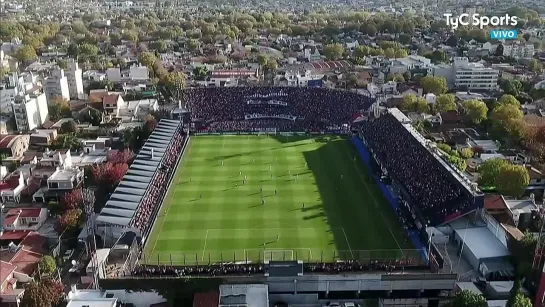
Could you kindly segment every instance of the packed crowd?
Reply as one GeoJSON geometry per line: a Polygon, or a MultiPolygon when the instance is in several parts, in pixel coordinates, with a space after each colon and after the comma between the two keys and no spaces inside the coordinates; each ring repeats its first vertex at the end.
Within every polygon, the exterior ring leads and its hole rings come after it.
{"type": "Polygon", "coordinates": [[[274,125],[263,128],[276,128],[280,131],[299,131],[304,130],[323,131],[332,126],[338,126],[349,125],[354,116],[369,108],[373,100],[365,96],[346,91],[320,88],[290,88],[268,87],[224,87],[220,88],[201,88],[189,89],[186,94],[188,106],[194,120],[200,120],[206,123],[205,127],[215,131],[248,131],[268,125],[274,125]],[[244,116],[250,114],[261,114],[273,116],[278,115],[288,115],[297,117],[296,122],[287,122],[280,120],[246,120],[244,116]]]}
{"type": "Polygon", "coordinates": [[[410,259],[405,260],[387,261],[372,261],[368,263],[363,263],[359,261],[348,261],[332,263],[310,264],[306,265],[305,271],[310,272],[329,273],[336,274],[346,272],[378,271],[394,272],[403,271],[406,269],[426,269],[425,266],[416,265],[416,262],[410,259]]]}
{"type": "MultiPolygon", "coordinates": [[[[265,273],[267,269],[266,265],[253,263],[243,264],[220,264],[196,266],[164,266],[142,265],[135,268],[132,273],[132,276],[137,277],[172,276],[183,276],[208,275],[212,276],[233,275],[251,275],[261,273],[265,273]]],[[[406,260],[386,261],[372,261],[365,263],[358,261],[345,261],[332,263],[304,264],[303,271],[309,273],[330,273],[334,274],[346,272],[359,272],[372,271],[395,272],[400,272],[411,269],[426,269],[426,267],[418,265],[411,259],[406,260]]]]}
{"type": "Polygon", "coordinates": [[[176,267],[172,266],[139,266],[132,272],[132,276],[152,277],[153,276],[183,276],[206,275],[214,276],[229,275],[248,275],[260,273],[264,273],[264,267],[260,264],[226,264],[222,265],[212,265],[176,267]]]}
{"type": "Polygon", "coordinates": [[[446,173],[447,171],[417,139],[413,137],[409,131],[403,127],[393,115],[387,114],[373,121],[362,123],[361,132],[368,146],[375,154],[377,158],[388,171],[388,175],[406,191],[410,198],[408,201],[418,210],[417,214],[424,225],[433,225],[445,222],[445,218],[453,214],[461,212],[473,206],[473,200],[470,194],[463,191],[463,187],[446,173]]]}
{"type": "Polygon", "coordinates": [[[139,229],[143,234],[148,233],[151,229],[151,222],[156,215],[160,205],[161,201],[167,190],[167,183],[175,168],[175,164],[182,151],[185,137],[185,135],[180,127],[175,133],[169,145],[166,150],[157,172],[156,172],[151,180],[147,191],[144,195],[136,212],[135,216],[131,221],[130,225],[139,229]]]}

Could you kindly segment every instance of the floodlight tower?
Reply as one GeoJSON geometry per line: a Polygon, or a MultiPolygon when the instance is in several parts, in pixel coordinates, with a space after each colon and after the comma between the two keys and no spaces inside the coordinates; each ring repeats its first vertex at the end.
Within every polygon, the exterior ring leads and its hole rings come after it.
{"type": "Polygon", "coordinates": [[[541,224],[539,234],[537,238],[537,243],[536,248],[534,253],[533,266],[534,269],[540,269],[540,265],[543,261],[543,259],[545,255],[545,215],[543,210],[542,208],[539,216],[541,220],[540,221],[541,224]]]}
{"type": "Polygon", "coordinates": [[[86,222],[87,236],[86,243],[88,254],[91,255],[91,261],[93,280],[93,288],[98,290],[98,276],[97,272],[99,263],[98,262],[98,257],[96,253],[96,240],[94,212],[94,196],[92,191],[88,189],[81,189],[82,197],[84,201],[84,208],[86,216],[86,222]]]}

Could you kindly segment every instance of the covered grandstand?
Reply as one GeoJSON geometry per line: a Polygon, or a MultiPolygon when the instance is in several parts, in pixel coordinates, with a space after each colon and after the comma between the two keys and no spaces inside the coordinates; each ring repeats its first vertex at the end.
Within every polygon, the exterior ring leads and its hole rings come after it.
{"type": "Polygon", "coordinates": [[[387,191],[392,195],[390,202],[395,206],[403,204],[408,208],[415,221],[416,228],[420,229],[424,227],[441,225],[460,216],[464,215],[484,205],[484,197],[481,191],[465,177],[463,173],[444,161],[443,153],[435,147],[434,143],[427,140],[413,128],[410,120],[396,108],[388,110],[386,114],[374,120],[362,124],[360,136],[363,141],[366,153],[364,160],[380,173],[383,183],[389,187],[387,191]]]}
{"type": "Polygon", "coordinates": [[[155,196],[155,187],[152,182],[164,173],[164,177],[168,181],[173,173],[172,160],[177,163],[181,152],[175,152],[172,147],[178,144],[182,131],[182,125],[180,121],[162,119],[145,143],[127,172],[97,217],[95,222],[96,234],[102,237],[105,243],[112,243],[116,241],[126,232],[133,232],[144,241],[149,233],[161,202],[163,195],[159,195],[157,203],[149,205],[148,196],[155,196]],[[145,221],[141,222],[140,212],[146,210],[145,221]],[[152,209],[144,208],[143,203],[152,209]],[[169,156],[178,154],[173,158],[169,156]]]}

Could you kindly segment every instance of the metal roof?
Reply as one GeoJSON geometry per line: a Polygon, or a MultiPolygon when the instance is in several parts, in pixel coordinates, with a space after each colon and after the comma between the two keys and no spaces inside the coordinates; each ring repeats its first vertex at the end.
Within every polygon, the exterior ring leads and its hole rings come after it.
{"type": "Polygon", "coordinates": [[[156,128],[145,143],[127,172],[118,186],[114,191],[97,218],[97,223],[117,225],[118,226],[128,226],[137,210],[139,205],[149,186],[150,181],[156,172],[165,153],[165,152],[181,122],[177,120],[167,120],[163,119],[158,124],[156,128]]]}

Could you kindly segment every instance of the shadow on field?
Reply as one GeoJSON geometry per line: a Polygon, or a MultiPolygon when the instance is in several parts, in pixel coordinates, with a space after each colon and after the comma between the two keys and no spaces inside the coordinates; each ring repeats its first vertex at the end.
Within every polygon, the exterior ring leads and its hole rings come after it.
{"type": "Polygon", "coordinates": [[[358,250],[382,249],[389,240],[390,234],[384,231],[383,221],[377,212],[372,199],[362,182],[359,173],[355,170],[354,159],[355,153],[350,150],[351,144],[345,138],[324,136],[315,140],[325,143],[317,149],[303,153],[309,169],[314,175],[317,189],[320,194],[323,205],[313,206],[303,209],[311,214],[303,219],[310,219],[323,218],[328,225],[333,236],[333,242],[330,242],[331,251],[324,251],[329,253],[336,247],[342,258],[359,257],[358,250]]]}

